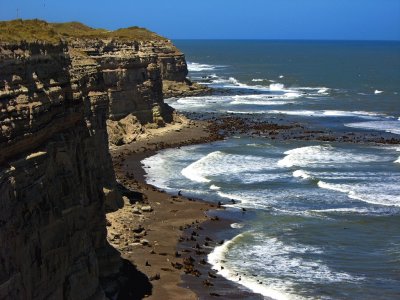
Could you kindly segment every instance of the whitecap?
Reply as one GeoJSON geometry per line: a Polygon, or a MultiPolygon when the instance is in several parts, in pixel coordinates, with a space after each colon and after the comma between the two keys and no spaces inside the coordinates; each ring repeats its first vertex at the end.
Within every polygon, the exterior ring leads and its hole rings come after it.
{"type": "Polygon", "coordinates": [[[272,91],[279,91],[284,90],[284,84],[280,83],[273,83],[269,85],[269,89],[272,91]]]}
{"type": "Polygon", "coordinates": [[[317,259],[307,259],[301,254],[307,254],[307,256],[313,256],[309,254],[322,254],[323,250],[317,247],[298,244],[288,244],[284,243],[275,237],[267,237],[263,234],[258,234],[250,232],[246,232],[236,236],[231,240],[226,242],[222,245],[215,248],[208,256],[208,261],[219,274],[227,279],[238,283],[266,297],[271,297],[275,299],[302,299],[302,297],[294,293],[294,284],[328,282],[346,282],[363,280],[363,277],[354,277],[347,273],[334,271],[317,259]],[[240,240],[250,235],[254,237],[254,242],[250,244],[244,243],[240,240]],[[258,277],[252,277],[248,272],[258,273],[258,277]],[[267,277],[261,276],[264,272],[270,275],[267,277]],[[263,284],[259,284],[258,280],[262,280],[263,284]],[[242,274],[245,270],[246,275],[242,274]]]}
{"type": "Polygon", "coordinates": [[[301,170],[297,170],[293,172],[293,177],[297,177],[308,180],[308,179],[312,179],[313,177],[305,171],[301,170]]]}
{"type": "Polygon", "coordinates": [[[279,77],[280,79],[284,78],[284,75],[280,75],[279,77]]]}
{"type": "Polygon", "coordinates": [[[258,175],[253,173],[256,172],[272,169],[274,168],[270,161],[260,156],[230,154],[219,151],[215,151],[210,153],[196,161],[192,163],[181,171],[181,174],[192,181],[202,183],[206,183],[211,182],[210,177],[219,176],[223,175],[225,181],[234,180],[244,182],[247,180],[255,180],[258,175]]]}
{"type": "Polygon", "coordinates": [[[236,229],[240,229],[244,227],[245,226],[241,223],[234,223],[230,224],[230,227],[236,229]]]}
{"type": "Polygon", "coordinates": [[[395,134],[400,135],[400,124],[399,120],[383,120],[381,121],[374,121],[362,122],[348,123],[344,124],[345,126],[353,128],[367,129],[370,130],[384,131],[386,132],[395,134]]]}
{"type": "Polygon", "coordinates": [[[220,187],[215,185],[212,185],[208,188],[211,190],[220,190],[221,188],[220,187]]]}
{"type": "Polygon", "coordinates": [[[314,146],[309,146],[296,148],[283,153],[287,156],[278,161],[278,166],[285,167],[291,167],[295,166],[302,167],[307,167],[324,165],[356,163],[376,162],[387,161],[387,157],[380,156],[371,154],[367,155],[355,154],[349,151],[334,148],[330,145],[318,145],[314,146]]]}
{"type": "Polygon", "coordinates": [[[286,93],[277,95],[269,94],[244,95],[237,95],[232,97],[233,101],[229,104],[236,105],[283,105],[291,103],[297,103],[294,101],[288,101],[301,97],[301,94],[293,92],[294,93],[286,93]]]}
{"type": "Polygon", "coordinates": [[[380,94],[384,92],[380,90],[376,90],[375,89],[374,94],[380,94]]]}
{"type": "Polygon", "coordinates": [[[322,88],[318,90],[317,93],[322,94],[329,94],[327,93],[329,90],[329,88],[322,88]]]}
{"type": "Polygon", "coordinates": [[[351,208],[340,208],[322,209],[310,210],[310,212],[319,213],[335,213],[352,214],[356,213],[357,214],[369,214],[373,211],[371,209],[355,207],[351,208]]]}
{"type": "Polygon", "coordinates": [[[189,71],[192,72],[210,71],[214,70],[219,67],[224,67],[222,66],[218,66],[214,65],[197,63],[193,62],[188,62],[187,65],[189,71]]]}
{"type": "Polygon", "coordinates": [[[248,288],[254,292],[258,294],[278,300],[282,299],[296,299],[291,295],[283,292],[277,289],[271,288],[271,287],[259,284],[256,280],[249,278],[245,276],[242,276],[240,282],[236,274],[237,272],[231,269],[224,263],[226,254],[229,252],[230,247],[234,244],[236,240],[240,239],[244,234],[239,234],[231,240],[226,242],[220,246],[218,246],[208,255],[207,259],[209,263],[213,266],[213,269],[217,270],[217,273],[227,279],[238,283],[248,288]]]}
{"type": "Polygon", "coordinates": [[[318,182],[318,186],[321,188],[327,189],[339,192],[346,193],[349,198],[377,205],[391,206],[395,206],[400,207],[400,189],[395,185],[383,183],[379,183],[357,184],[337,184],[325,182],[321,180],[318,182]]]}
{"type": "Polygon", "coordinates": [[[252,82],[260,82],[264,81],[264,79],[252,79],[252,82]]]}
{"type": "Polygon", "coordinates": [[[387,116],[376,113],[363,111],[349,111],[329,110],[270,110],[266,113],[275,114],[282,114],[299,116],[318,117],[356,117],[364,119],[368,119],[377,120],[387,116]]]}
{"type": "Polygon", "coordinates": [[[209,160],[213,160],[214,158],[222,155],[222,152],[218,151],[210,153],[206,156],[201,158],[201,159],[196,161],[188,166],[186,168],[182,169],[181,174],[192,181],[198,182],[201,183],[206,183],[210,182],[210,180],[206,178],[207,173],[209,164],[208,163],[209,160]]]}

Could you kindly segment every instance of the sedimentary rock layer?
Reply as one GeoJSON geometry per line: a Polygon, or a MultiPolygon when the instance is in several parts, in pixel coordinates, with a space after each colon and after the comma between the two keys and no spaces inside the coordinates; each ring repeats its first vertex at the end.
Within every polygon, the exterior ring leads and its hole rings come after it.
{"type": "MultiPolygon", "coordinates": [[[[121,126],[125,128],[136,120],[142,123],[155,123],[159,125],[172,121],[174,111],[163,102],[162,79],[184,82],[188,70],[183,54],[166,39],[158,38],[154,41],[141,39],[113,38],[106,32],[101,31],[101,38],[68,36],[60,38],[53,25],[40,21],[16,21],[16,25],[0,24],[11,30],[18,25],[20,34],[25,29],[35,28],[41,37],[51,33],[51,41],[0,41],[0,265],[0,299],[82,299],[111,297],[117,293],[118,285],[113,279],[117,277],[121,264],[119,253],[109,245],[106,239],[105,212],[117,209],[122,206],[122,200],[116,189],[116,183],[108,148],[107,122],[118,122],[124,118],[130,118],[128,123],[121,121],[121,126]]],[[[73,30],[89,30],[81,24],[73,24],[73,30]]],[[[70,27],[60,24],[62,34],[66,36],[70,27]]],[[[7,32],[8,36],[16,36],[18,32],[7,32]]],[[[140,34],[149,34],[140,28],[140,34]]],[[[127,35],[123,29],[118,34],[127,35]]]]}

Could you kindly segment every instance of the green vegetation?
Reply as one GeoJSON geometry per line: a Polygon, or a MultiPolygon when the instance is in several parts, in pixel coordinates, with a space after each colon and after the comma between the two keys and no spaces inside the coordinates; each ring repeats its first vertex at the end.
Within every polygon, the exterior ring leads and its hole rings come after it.
{"type": "Polygon", "coordinates": [[[52,25],[46,22],[35,19],[36,20],[25,20],[17,19],[19,20],[6,21],[0,22],[0,41],[11,42],[16,42],[25,41],[30,42],[38,40],[51,43],[56,43],[60,41],[59,35],[54,29],[52,25]]]}
{"type": "Polygon", "coordinates": [[[0,41],[7,42],[16,42],[27,41],[25,42],[41,41],[51,43],[57,43],[63,40],[67,40],[73,38],[104,39],[112,38],[118,40],[135,40],[139,41],[152,40],[164,40],[166,39],[144,28],[136,27],[123,28],[113,31],[92,28],[78,22],[56,23],[48,23],[44,21],[36,19],[32,20],[20,20],[4,21],[0,21],[0,41]]]}

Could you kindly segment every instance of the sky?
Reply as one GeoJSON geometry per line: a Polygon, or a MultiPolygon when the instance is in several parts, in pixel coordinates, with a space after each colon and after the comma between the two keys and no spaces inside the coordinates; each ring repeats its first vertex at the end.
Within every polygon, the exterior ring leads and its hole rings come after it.
{"type": "Polygon", "coordinates": [[[0,20],[8,20],[18,18],[28,19],[37,18],[53,22],[79,21],[93,27],[105,28],[111,30],[135,25],[147,28],[171,39],[272,39],[323,40],[400,40],[400,0],[212,0],[71,0],[0,0],[0,20]]]}

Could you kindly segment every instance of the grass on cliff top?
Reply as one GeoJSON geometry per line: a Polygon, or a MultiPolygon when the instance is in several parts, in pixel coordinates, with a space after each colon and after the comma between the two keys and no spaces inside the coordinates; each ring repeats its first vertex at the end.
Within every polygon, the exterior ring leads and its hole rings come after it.
{"type": "Polygon", "coordinates": [[[7,42],[20,42],[24,41],[28,42],[41,41],[51,43],[58,43],[62,40],[67,40],[71,38],[105,39],[128,40],[144,41],[151,40],[166,40],[166,39],[144,28],[136,27],[123,28],[113,31],[102,29],[95,29],[78,22],[56,23],[48,23],[44,21],[36,19],[32,20],[20,20],[4,21],[0,21],[0,41],[7,42]]]}

